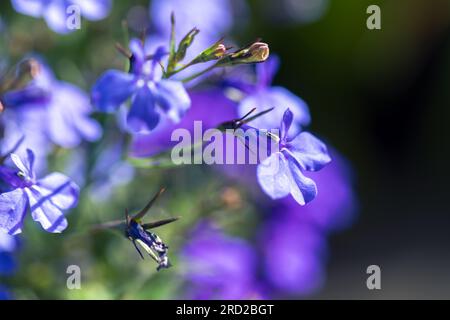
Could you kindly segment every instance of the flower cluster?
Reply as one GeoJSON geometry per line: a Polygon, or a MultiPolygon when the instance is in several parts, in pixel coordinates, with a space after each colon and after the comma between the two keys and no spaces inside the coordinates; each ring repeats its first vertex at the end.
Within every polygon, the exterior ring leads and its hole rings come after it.
{"type": "MultiPolygon", "coordinates": [[[[89,95],[81,88],[65,81],[56,64],[47,64],[44,58],[30,54],[8,72],[0,69],[0,274],[9,274],[16,268],[11,253],[17,247],[16,236],[23,231],[28,214],[48,233],[61,233],[70,225],[65,215],[80,203],[78,227],[103,217],[123,199],[123,193],[137,200],[147,185],[172,179],[179,188],[186,186],[184,174],[167,174],[158,168],[176,166],[167,156],[174,144],[171,138],[175,128],[195,132],[195,121],[201,121],[204,129],[216,129],[220,135],[229,133],[251,153],[252,139],[263,139],[271,145],[254,165],[224,165],[207,172],[218,184],[236,183],[247,191],[248,204],[261,214],[246,238],[228,235],[215,224],[213,212],[217,206],[190,218],[174,235],[181,237],[182,264],[186,267],[183,279],[189,288],[182,294],[192,298],[222,298],[227,299],[268,298],[289,294],[304,295],[318,289],[323,281],[327,249],[326,235],[351,223],[354,211],[354,199],[345,161],[333,150],[333,162],[326,144],[306,130],[312,119],[307,103],[285,87],[271,85],[281,60],[270,53],[269,46],[259,39],[243,47],[226,45],[222,35],[234,26],[233,2],[229,0],[194,1],[174,0],[155,0],[151,2],[149,29],[140,36],[126,37],[129,46],[115,45],[127,64],[124,71],[103,66],[95,71],[77,73],[90,91],[89,95]],[[256,134],[242,140],[241,132],[251,128],[256,134]],[[85,208],[96,208],[94,215],[85,208]],[[115,198],[114,191],[122,192],[115,198]]],[[[125,219],[87,227],[79,232],[118,229],[133,245],[143,260],[146,252],[157,264],[157,270],[169,268],[168,246],[152,229],[178,220],[173,218],[147,223],[142,221],[162,189],[142,210],[130,217],[126,209],[125,219]]],[[[45,19],[51,30],[61,34],[71,33],[66,24],[68,6],[78,6],[83,17],[92,21],[104,19],[111,10],[113,0],[11,0],[13,7],[19,13],[45,19]]],[[[233,193],[225,202],[233,206],[240,201],[240,193],[233,193]]],[[[188,196],[188,203],[201,203],[201,210],[209,205],[188,196]]],[[[187,152],[195,151],[199,141],[193,141],[187,152]]],[[[224,155],[235,151],[224,147],[224,155]]],[[[114,61],[106,60],[102,63],[114,65],[114,61]]],[[[86,239],[93,242],[90,232],[86,239]]],[[[0,287],[0,299],[5,291],[0,287]]]]}

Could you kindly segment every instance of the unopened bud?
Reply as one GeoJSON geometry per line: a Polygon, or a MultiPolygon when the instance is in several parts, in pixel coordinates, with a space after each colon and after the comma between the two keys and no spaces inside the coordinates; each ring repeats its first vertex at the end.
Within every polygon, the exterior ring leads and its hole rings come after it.
{"type": "Polygon", "coordinates": [[[249,63],[254,62],[263,62],[268,59],[270,52],[268,44],[260,42],[255,42],[257,43],[252,44],[249,49],[250,56],[248,60],[249,63]]]}
{"type": "Polygon", "coordinates": [[[1,114],[4,110],[4,107],[1,101],[0,102],[0,112],[1,114]]]}
{"type": "Polygon", "coordinates": [[[227,51],[227,49],[223,43],[223,40],[221,39],[198,55],[193,61],[192,64],[214,60],[216,60],[220,59],[224,57],[227,51]]]}
{"type": "Polygon", "coordinates": [[[270,52],[268,44],[261,42],[255,42],[247,47],[239,50],[225,57],[220,61],[218,62],[218,66],[229,66],[239,64],[244,64],[264,62],[269,56],[270,52]]]}
{"type": "Polygon", "coordinates": [[[186,54],[187,49],[189,48],[194,40],[195,36],[200,32],[198,28],[193,28],[192,30],[188,32],[180,42],[176,53],[175,58],[176,62],[182,61],[184,58],[186,54]]]}

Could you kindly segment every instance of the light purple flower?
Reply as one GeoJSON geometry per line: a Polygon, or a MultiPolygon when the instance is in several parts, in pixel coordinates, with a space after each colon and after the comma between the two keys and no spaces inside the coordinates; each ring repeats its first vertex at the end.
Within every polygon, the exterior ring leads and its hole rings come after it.
{"type": "Polygon", "coordinates": [[[32,217],[35,221],[39,222],[46,231],[54,233],[60,233],[67,227],[68,223],[64,216],[63,211],[73,208],[77,205],[79,190],[78,186],[67,177],[60,173],[53,173],[41,179],[37,179],[33,168],[35,156],[31,150],[27,150],[27,158],[23,160],[16,154],[11,154],[10,158],[16,168],[12,168],[4,166],[0,166],[0,180],[9,185],[10,189],[0,195],[0,232],[5,232],[12,235],[20,233],[27,210],[29,209],[32,217]]]}
{"type": "Polygon", "coordinates": [[[290,109],[294,116],[294,123],[291,134],[295,134],[299,132],[300,126],[307,126],[310,122],[310,116],[308,106],[302,99],[283,87],[277,86],[271,86],[273,78],[279,67],[279,59],[273,54],[267,61],[256,65],[256,84],[249,84],[248,81],[243,81],[239,79],[230,79],[225,83],[244,92],[245,96],[240,102],[238,108],[239,115],[243,116],[256,107],[258,112],[273,108],[273,111],[263,116],[252,121],[252,125],[261,129],[271,129],[278,128],[279,124],[279,119],[281,119],[286,108],[290,109]]]}
{"type": "Polygon", "coordinates": [[[299,221],[297,218],[297,212],[288,211],[286,207],[280,205],[273,213],[268,221],[266,221],[261,233],[260,241],[264,259],[264,276],[272,290],[279,294],[288,294],[303,295],[310,294],[320,289],[324,281],[325,275],[324,265],[327,252],[326,240],[320,231],[316,230],[313,225],[299,221]]]}
{"type": "Polygon", "coordinates": [[[158,48],[151,61],[149,61],[142,42],[134,38],[130,44],[130,49],[132,53],[130,73],[113,70],[106,71],[98,80],[95,84],[92,90],[92,100],[99,110],[105,112],[110,112],[115,111],[124,103],[131,98],[131,106],[126,118],[126,122],[129,130],[134,133],[143,132],[149,132],[157,126],[160,121],[161,114],[164,114],[175,123],[179,122],[184,114],[189,109],[191,101],[182,83],[183,82],[160,78],[162,74],[158,63],[165,53],[163,48],[158,48]]]}
{"type": "Polygon", "coordinates": [[[185,277],[189,284],[188,297],[192,299],[248,299],[261,297],[260,289],[255,279],[256,257],[253,248],[243,240],[227,236],[208,222],[200,222],[193,231],[189,241],[183,249],[182,254],[188,267],[185,277]]]}
{"type": "Polygon", "coordinates": [[[72,31],[67,26],[67,20],[71,13],[69,9],[70,6],[75,5],[79,7],[81,15],[87,19],[94,21],[104,19],[110,12],[112,5],[112,0],[11,0],[13,7],[17,12],[37,18],[44,18],[49,28],[58,33],[65,34],[72,31]]]}
{"type": "Polygon", "coordinates": [[[88,96],[80,89],[73,85],[56,79],[48,66],[41,64],[38,74],[27,86],[22,89],[8,92],[1,98],[7,109],[2,116],[0,123],[4,127],[5,137],[2,146],[3,152],[10,149],[21,137],[25,137],[21,147],[17,152],[24,157],[27,147],[36,151],[37,167],[41,168],[43,159],[52,148],[51,142],[65,148],[73,148],[79,145],[83,140],[90,141],[95,141],[100,138],[102,131],[98,123],[89,117],[92,111],[88,96]]]}
{"type": "Polygon", "coordinates": [[[315,182],[303,174],[304,171],[318,171],[331,161],[325,145],[311,134],[307,132],[302,132],[291,138],[288,133],[294,119],[293,113],[288,108],[284,113],[280,127],[280,134],[279,151],[274,152],[257,167],[257,177],[260,185],[267,195],[274,199],[278,199],[283,198],[290,194],[300,205],[304,205],[314,199],[317,194],[317,188],[315,182]]]}
{"type": "Polygon", "coordinates": [[[236,109],[234,103],[227,99],[220,89],[210,89],[191,91],[189,93],[192,103],[191,107],[180,122],[176,124],[170,121],[164,120],[160,122],[151,135],[142,134],[138,134],[133,137],[134,138],[131,150],[131,155],[135,157],[148,157],[153,156],[179,143],[170,139],[173,131],[180,128],[187,129],[193,136],[194,126],[194,121],[201,121],[203,130],[214,128],[226,121],[237,118],[236,109]]]}

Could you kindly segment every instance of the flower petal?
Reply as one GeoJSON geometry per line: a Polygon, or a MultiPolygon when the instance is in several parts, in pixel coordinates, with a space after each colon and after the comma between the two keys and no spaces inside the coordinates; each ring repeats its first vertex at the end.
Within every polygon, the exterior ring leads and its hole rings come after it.
{"type": "Polygon", "coordinates": [[[292,110],[291,112],[289,108],[284,112],[283,117],[281,122],[280,131],[281,139],[285,140],[287,137],[290,126],[291,127],[293,120],[293,115],[292,110]]]}
{"type": "Polygon", "coordinates": [[[257,168],[257,175],[258,181],[263,190],[267,194],[273,199],[277,199],[282,198],[286,196],[290,193],[290,178],[289,169],[287,165],[286,161],[283,155],[279,152],[276,152],[259,164],[257,168]]]}
{"type": "Polygon", "coordinates": [[[19,13],[35,17],[40,17],[42,14],[44,6],[44,1],[40,0],[12,0],[11,2],[14,9],[19,13]]]}
{"type": "Polygon", "coordinates": [[[184,115],[191,105],[191,100],[186,90],[183,85],[181,81],[166,80],[162,80],[156,84],[155,96],[158,104],[167,114],[170,119],[176,123],[178,123],[184,115]]]}
{"type": "Polygon", "coordinates": [[[140,132],[144,132],[149,131],[155,128],[159,121],[160,116],[155,109],[155,103],[154,98],[150,90],[147,86],[145,86],[138,90],[132,102],[131,108],[128,114],[127,119],[127,124],[130,130],[135,133],[140,132]]]}
{"type": "Polygon", "coordinates": [[[257,64],[256,66],[256,70],[258,82],[258,85],[262,87],[267,87],[271,85],[272,80],[277,72],[279,68],[280,61],[279,57],[275,55],[271,55],[265,62],[257,64]]]}
{"type": "Polygon", "coordinates": [[[305,102],[301,99],[286,89],[281,87],[272,87],[270,88],[262,89],[257,91],[253,94],[248,96],[241,101],[238,108],[239,116],[243,116],[256,107],[258,112],[260,112],[271,108],[275,108],[271,112],[252,121],[252,125],[261,129],[272,129],[279,128],[282,119],[286,108],[290,109],[294,116],[294,121],[295,127],[291,127],[291,136],[292,136],[299,132],[299,127],[309,124],[310,120],[310,116],[308,108],[305,102]]]}
{"type": "Polygon", "coordinates": [[[43,10],[43,15],[48,27],[57,33],[64,34],[68,33],[72,31],[67,28],[66,20],[67,21],[66,11],[66,7],[64,1],[52,1],[46,4],[43,10]]]}
{"type": "Polygon", "coordinates": [[[26,188],[25,191],[27,193],[31,209],[31,213],[33,220],[39,222],[44,229],[49,232],[54,233],[59,233],[66,229],[68,224],[61,209],[56,206],[50,200],[52,197],[49,195],[42,195],[46,191],[37,186],[33,186],[32,188],[26,188]]]}
{"type": "Polygon", "coordinates": [[[59,83],[55,88],[52,100],[48,108],[48,133],[52,141],[56,144],[65,148],[73,148],[80,144],[83,139],[90,141],[96,141],[101,135],[101,129],[98,123],[89,117],[91,106],[88,98],[84,92],[75,86],[64,83],[59,83]]]}
{"type": "Polygon", "coordinates": [[[295,159],[288,155],[287,160],[290,175],[288,173],[290,188],[290,192],[293,197],[300,205],[304,205],[312,200],[316,197],[317,193],[317,186],[313,180],[304,176],[300,169],[300,166],[295,159]]]}
{"type": "Polygon", "coordinates": [[[288,143],[287,147],[289,151],[298,162],[304,170],[311,171],[317,171],[323,168],[327,164],[331,161],[331,159],[328,153],[326,145],[321,141],[308,132],[302,132],[292,140],[288,143]]]}
{"type": "Polygon", "coordinates": [[[79,187],[66,176],[60,173],[53,173],[43,178],[37,182],[42,196],[47,198],[51,203],[57,207],[62,210],[67,210],[73,208],[77,205],[79,194],[79,187]]]}
{"type": "Polygon", "coordinates": [[[20,233],[24,217],[26,213],[27,205],[28,203],[26,195],[22,189],[17,189],[6,193],[0,194],[0,232],[5,232],[11,235],[14,235],[20,233]]]}
{"type": "Polygon", "coordinates": [[[73,3],[80,6],[82,15],[87,19],[92,21],[104,19],[109,13],[111,9],[112,5],[111,0],[97,0],[93,1],[79,0],[72,0],[73,3]]]}
{"type": "Polygon", "coordinates": [[[106,112],[110,112],[114,111],[131,96],[135,89],[134,82],[135,80],[134,75],[114,70],[109,70],[100,77],[94,85],[92,92],[92,103],[101,111],[106,112]]]}
{"type": "Polygon", "coordinates": [[[34,176],[33,168],[35,159],[34,153],[29,149],[27,149],[26,152],[27,156],[24,161],[20,158],[17,154],[13,153],[10,155],[11,159],[17,168],[29,178],[33,178],[34,176]]]}

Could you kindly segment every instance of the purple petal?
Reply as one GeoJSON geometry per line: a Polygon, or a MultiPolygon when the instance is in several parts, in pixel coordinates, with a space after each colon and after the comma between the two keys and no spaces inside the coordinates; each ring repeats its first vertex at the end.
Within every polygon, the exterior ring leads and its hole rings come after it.
{"type": "Polygon", "coordinates": [[[288,143],[287,147],[290,152],[295,158],[304,170],[311,171],[317,171],[323,168],[327,164],[332,160],[329,155],[325,144],[311,134],[307,132],[302,132],[291,141],[288,143]]]}
{"type": "Polygon", "coordinates": [[[147,132],[153,129],[157,126],[160,117],[158,113],[155,109],[155,103],[154,98],[148,87],[145,86],[138,90],[132,102],[131,108],[128,114],[127,119],[127,123],[132,132],[147,132]]]}
{"type": "Polygon", "coordinates": [[[12,0],[11,2],[14,9],[18,12],[22,14],[29,15],[35,17],[40,17],[42,14],[45,2],[46,1],[40,0],[12,0]]]}
{"type": "Polygon", "coordinates": [[[0,232],[5,232],[11,235],[20,234],[23,221],[26,211],[28,202],[25,194],[22,189],[17,189],[6,193],[0,194],[0,232]]]}
{"type": "Polygon", "coordinates": [[[27,149],[26,152],[27,156],[24,161],[16,154],[12,153],[10,156],[12,161],[19,170],[20,171],[25,174],[28,178],[34,178],[34,174],[33,169],[35,158],[34,153],[29,149],[27,149]]]}
{"type": "Polygon", "coordinates": [[[53,173],[40,180],[36,183],[39,188],[40,192],[42,196],[47,198],[52,204],[62,210],[67,210],[73,208],[77,205],[79,194],[79,188],[76,184],[72,182],[70,178],[60,173],[53,173]]]}
{"type": "Polygon", "coordinates": [[[273,199],[277,199],[282,198],[286,196],[290,193],[290,185],[291,179],[288,166],[286,161],[283,155],[278,152],[274,152],[269,158],[265,159],[262,163],[258,165],[257,170],[257,175],[258,181],[263,191],[273,199]]]}
{"type": "Polygon", "coordinates": [[[101,137],[101,128],[97,122],[89,118],[91,107],[89,100],[85,93],[78,88],[72,85],[64,83],[60,83],[55,87],[51,103],[48,108],[48,133],[51,140],[56,144],[65,148],[73,148],[80,144],[83,139],[90,141],[94,141],[101,137]]]}
{"type": "Polygon", "coordinates": [[[300,169],[300,166],[295,159],[288,155],[286,161],[287,161],[290,173],[289,175],[290,187],[290,192],[293,197],[300,205],[304,205],[312,200],[316,197],[317,193],[317,186],[313,180],[304,176],[300,169]]]}
{"type": "Polygon", "coordinates": [[[168,80],[162,80],[156,84],[155,94],[157,101],[158,105],[165,111],[170,119],[176,123],[178,123],[183,116],[190,107],[191,105],[191,101],[182,83],[183,82],[168,80]]]}
{"type": "Polygon", "coordinates": [[[286,89],[281,87],[272,87],[264,90],[260,90],[242,100],[239,106],[239,115],[243,116],[256,107],[258,112],[260,112],[271,108],[275,108],[269,113],[252,121],[252,125],[261,129],[270,129],[279,128],[280,122],[282,119],[286,108],[290,109],[294,116],[294,122],[295,126],[291,130],[291,134],[293,135],[299,132],[299,127],[309,124],[310,120],[310,116],[308,108],[305,102],[301,99],[286,89]]]}
{"type": "Polygon", "coordinates": [[[135,89],[135,84],[134,86],[135,79],[134,75],[114,70],[109,70],[100,77],[94,85],[92,92],[92,103],[101,111],[106,112],[110,112],[114,111],[131,96],[135,89]]]}
{"type": "Polygon", "coordinates": [[[62,1],[52,1],[46,4],[43,12],[43,16],[47,24],[50,29],[57,33],[64,34],[68,33],[72,31],[67,28],[66,20],[67,22],[66,8],[66,4],[62,1]]]}
{"type": "Polygon", "coordinates": [[[33,220],[38,221],[45,230],[52,233],[59,233],[66,229],[68,224],[61,209],[54,205],[50,199],[52,198],[51,195],[44,196],[42,193],[44,193],[47,191],[37,186],[32,186],[34,187],[25,189],[26,193],[27,193],[31,209],[31,213],[33,220]]]}
{"type": "Polygon", "coordinates": [[[293,114],[290,110],[289,108],[284,112],[281,124],[280,133],[281,137],[280,138],[284,140],[287,138],[288,132],[290,127],[291,127],[293,120],[293,114]]]}
{"type": "Polygon", "coordinates": [[[112,6],[112,0],[93,0],[89,1],[83,0],[72,0],[72,2],[80,7],[82,16],[89,20],[93,20],[94,21],[103,19],[108,16],[112,6]]]}
{"type": "Polygon", "coordinates": [[[273,79],[279,68],[280,60],[277,55],[271,55],[268,60],[262,63],[257,64],[256,66],[256,70],[258,82],[257,86],[261,87],[269,87],[271,84],[273,79]]]}

